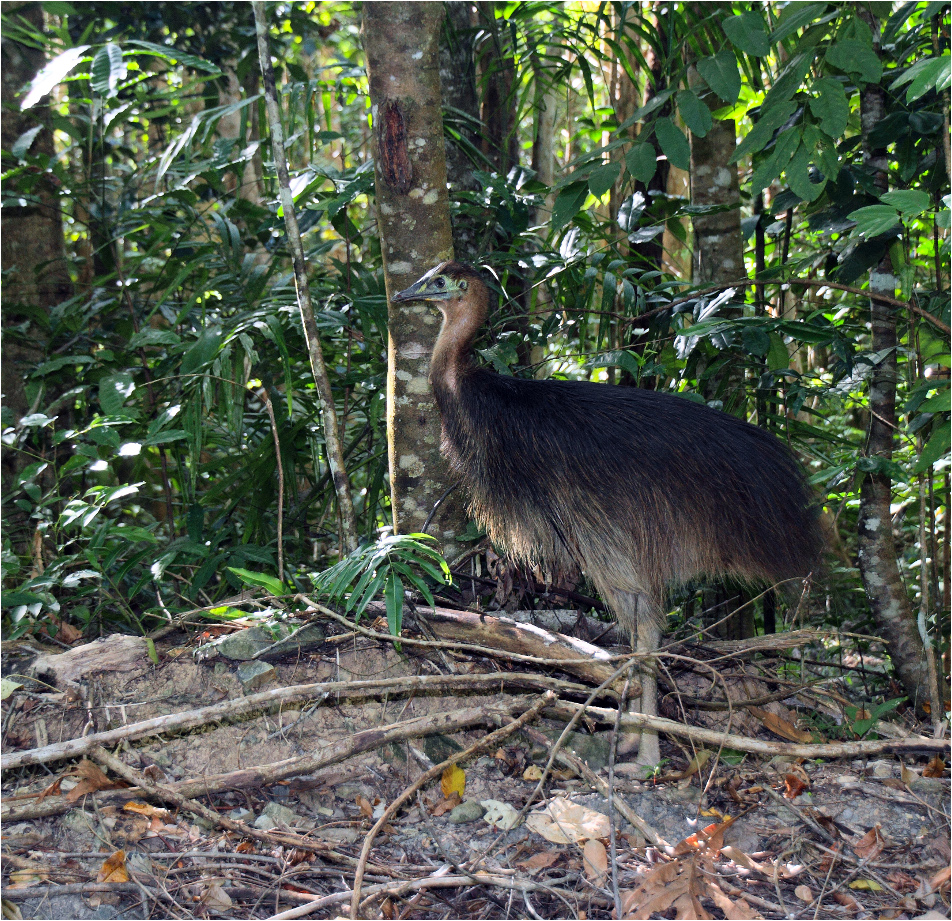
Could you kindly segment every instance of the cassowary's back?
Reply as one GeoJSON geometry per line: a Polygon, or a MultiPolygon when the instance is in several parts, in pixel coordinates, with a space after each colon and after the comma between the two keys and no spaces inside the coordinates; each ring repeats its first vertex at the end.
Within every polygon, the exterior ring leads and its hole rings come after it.
{"type": "Polygon", "coordinates": [[[800,464],[776,437],[746,422],[680,397],[639,389],[581,382],[535,381],[504,377],[483,369],[471,369],[460,379],[457,392],[436,392],[443,418],[447,453],[472,493],[472,512],[494,540],[519,559],[550,564],[579,563],[607,597],[621,592],[645,595],[660,609],[665,586],[704,575],[772,582],[807,574],[816,566],[823,540],[800,464]]]}

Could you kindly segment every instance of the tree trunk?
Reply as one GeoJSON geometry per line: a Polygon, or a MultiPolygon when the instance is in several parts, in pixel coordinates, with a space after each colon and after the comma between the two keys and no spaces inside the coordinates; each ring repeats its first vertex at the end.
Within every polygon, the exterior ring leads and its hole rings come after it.
{"type": "MultiPolygon", "coordinates": [[[[440,262],[454,257],[442,129],[439,71],[439,41],[443,4],[420,2],[399,3],[364,2],[363,34],[373,112],[376,203],[388,296],[403,289],[440,262]]],[[[439,414],[427,381],[430,357],[440,324],[439,313],[422,303],[389,304],[387,423],[392,506],[395,532],[404,533],[420,532],[432,511],[439,505],[429,531],[440,541],[445,555],[452,558],[460,549],[459,536],[465,526],[461,495],[439,503],[452,481],[448,466],[440,454],[441,432],[439,414]]]]}
{"type": "Polygon", "coordinates": [[[499,173],[506,175],[518,161],[518,149],[515,124],[516,108],[515,68],[509,31],[504,26],[506,21],[496,20],[494,0],[480,0],[478,6],[480,25],[489,37],[477,54],[482,88],[482,120],[486,132],[483,143],[483,151],[499,173]]]}
{"type": "MultiPolygon", "coordinates": [[[[888,252],[870,276],[871,352],[882,357],[873,367],[869,379],[869,422],[865,457],[879,462],[872,471],[859,473],[861,481],[858,527],[858,562],[868,600],[880,634],[887,642],[896,674],[911,702],[920,710],[929,693],[928,670],[924,645],[899,569],[891,520],[891,480],[885,466],[892,458],[896,428],[897,342],[897,315],[894,307],[876,298],[877,294],[894,297],[897,283],[888,252]]],[[[888,162],[886,149],[871,147],[869,134],[883,119],[885,92],[880,84],[869,84],[861,93],[861,125],[864,165],[879,192],[888,191],[888,162]]],[[[876,51],[879,47],[879,22],[860,6],[859,14],[872,29],[876,51]]]]}
{"type": "MultiPolygon", "coordinates": [[[[31,409],[24,383],[25,372],[35,366],[43,355],[41,330],[31,318],[39,311],[47,311],[71,295],[71,281],[65,258],[62,219],[56,191],[44,177],[34,186],[33,194],[24,197],[19,205],[4,207],[2,217],[2,260],[3,282],[2,313],[3,342],[2,381],[3,407],[12,416],[3,423],[17,425],[31,409]]],[[[53,138],[49,125],[49,109],[41,104],[24,112],[20,111],[21,92],[45,64],[43,52],[3,37],[2,42],[2,148],[6,157],[20,135],[40,124],[44,126],[29,148],[33,154],[54,155],[53,138]]],[[[2,469],[3,493],[8,497],[17,474],[26,466],[25,456],[10,448],[5,438],[2,469]]],[[[43,12],[40,3],[4,4],[4,14],[24,18],[39,31],[43,32],[43,12]]]]}

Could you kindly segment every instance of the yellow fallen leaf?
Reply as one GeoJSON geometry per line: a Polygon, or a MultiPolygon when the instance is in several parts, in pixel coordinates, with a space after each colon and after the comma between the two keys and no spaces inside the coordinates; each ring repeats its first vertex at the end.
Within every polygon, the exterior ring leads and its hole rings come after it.
{"type": "Polygon", "coordinates": [[[129,877],[125,861],[126,855],[124,850],[118,850],[105,860],[97,876],[97,882],[129,882],[129,877]]]}
{"type": "Polygon", "coordinates": [[[596,839],[587,840],[583,849],[583,867],[585,875],[595,886],[603,886],[607,878],[608,858],[607,851],[603,843],[596,839]]]}
{"type": "Polygon", "coordinates": [[[849,882],[848,887],[855,890],[867,890],[877,892],[883,891],[883,887],[873,880],[859,879],[849,882]]]}
{"type": "Polygon", "coordinates": [[[451,765],[443,771],[441,782],[441,789],[444,797],[449,798],[453,793],[457,793],[461,798],[465,792],[466,782],[466,778],[465,771],[456,765],[451,765]]]}

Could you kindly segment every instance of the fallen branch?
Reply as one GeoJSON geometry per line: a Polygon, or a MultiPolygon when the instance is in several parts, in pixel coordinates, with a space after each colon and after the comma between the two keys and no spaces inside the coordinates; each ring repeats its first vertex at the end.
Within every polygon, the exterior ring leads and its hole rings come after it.
{"type": "MultiPolygon", "coordinates": [[[[808,743],[776,742],[752,739],[739,735],[682,724],[669,719],[632,712],[627,712],[621,715],[620,727],[629,732],[637,732],[646,727],[668,734],[716,746],[765,755],[812,759],[819,758],[867,757],[884,753],[943,753],[950,750],[950,740],[917,737],[910,739],[897,739],[832,743],[808,743]]],[[[561,702],[547,709],[547,714],[562,719],[569,719],[580,709],[580,705],[569,702],[561,702]]],[[[592,719],[609,723],[616,719],[616,710],[590,706],[584,709],[586,716],[592,719]]]]}
{"type": "MultiPolygon", "coordinates": [[[[347,760],[356,755],[374,750],[387,744],[430,735],[450,733],[510,717],[509,709],[494,709],[483,706],[463,709],[412,719],[382,727],[365,730],[320,747],[316,753],[240,770],[167,785],[169,790],[182,797],[193,798],[225,790],[252,788],[269,785],[291,776],[309,774],[347,760]]],[[[18,821],[68,812],[74,804],[66,801],[48,798],[39,803],[4,808],[0,816],[1,821],[18,821]]],[[[104,792],[95,796],[94,801],[98,804],[127,802],[143,795],[141,790],[134,788],[127,790],[104,792]]]]}
{"type": "Polygon", "coordinates": [[[137,722],[118,728],[28,750],[3,755],[0,764],[3,771],[74,758],[86,754],[95,746],[109,747],[121,742],[190,729],[211,723],[243,717],[252,712],[268,710],[276,706],[315,698],[387,695],[392,696],[413,692],[502,689],[507,684],[535,690],[553,690],[571,693],[587,693],[589,688],[545,676],[508,672],[495,674],[404,677],[354,681],[321,682],[273,689],[199,708],[137,722]]]}

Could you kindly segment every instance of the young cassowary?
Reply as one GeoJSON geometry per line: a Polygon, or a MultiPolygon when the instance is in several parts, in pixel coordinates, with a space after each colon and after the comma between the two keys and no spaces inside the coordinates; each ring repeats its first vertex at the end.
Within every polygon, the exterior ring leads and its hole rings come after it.
{"type": "MultiPolygon", "coordinates": [[[[565,569],[576,563],[590,578],[641,654],[653,653],[661,640],[666,586],[704,577],[728,576],[749,583],[772,583],[809,574],[817,564],[822,547],[821,533],[801,467],[784,445],[774,436],[739,419],[678,396],[641,389],[584,382],[532,380],[503,376],[474,364],[473,342],[490,309],[490,290],[474,268],[455,262],[444,262],[391,300],[395,302],[427,301],[440,309],[444,320],[432,354],[430,380],[442,420],[443,450],[470,493],[470,511],[492,539],[517,560],[565,569]]],[[[640,710],[653,716],[656,712],[656,679],[649,663],[642,658],[640,710]]],[[[637,760],[647,764],[659,761],[657,734],[644,732],[637,760]]]]}

